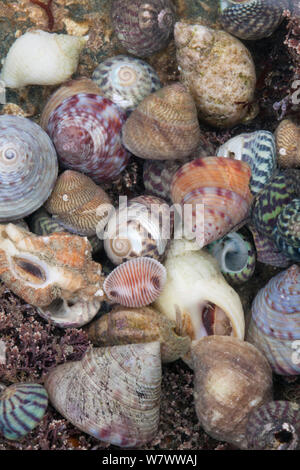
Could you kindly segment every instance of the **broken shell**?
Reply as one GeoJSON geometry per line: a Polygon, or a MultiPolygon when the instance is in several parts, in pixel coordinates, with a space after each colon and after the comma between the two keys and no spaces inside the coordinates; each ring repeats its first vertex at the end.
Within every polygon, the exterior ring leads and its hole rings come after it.
{"type": "Polygon", "coordinates": [[[278,163],[280,167],[285,168],[300,168],[300,127],[298,126],[290,120],[283,120],[279,125],[276,130],[275,134],[277,151],[278,153],[278,163]]]}
{"type": "Polygon", "coordinates": [[[88,323],[96,316],[101,306],[101,301],[94,299],[90,301],[83,301],[79,299],[74,302],[72,300],[68,301],[61,299],[55,299],[51,304],[44,308],[37,307],[37,310],[40,316],[56,326],[62,328],[79,328],[88,323]]]}

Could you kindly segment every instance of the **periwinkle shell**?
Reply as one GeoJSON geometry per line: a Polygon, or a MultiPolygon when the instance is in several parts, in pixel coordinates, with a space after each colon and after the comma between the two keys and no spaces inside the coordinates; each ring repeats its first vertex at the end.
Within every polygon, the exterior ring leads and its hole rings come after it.
{"type": "Polygon", "coordinates": [[[282,212],[279,215],[276,226],[273,231],[272,235],[278,248],[288,257],[295,261],[300,261],[300,199],[294,199],[290,204],[286,205],[282,212]]]}

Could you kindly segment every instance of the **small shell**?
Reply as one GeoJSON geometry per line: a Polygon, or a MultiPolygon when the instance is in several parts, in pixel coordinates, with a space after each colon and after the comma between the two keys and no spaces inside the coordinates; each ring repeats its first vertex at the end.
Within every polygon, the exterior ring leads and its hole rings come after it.
{"type": "Polygon", "coordinates": [[[171,0],[112,0],[111,13],[113,27],[120,42],[127,52],[140,57],[146,57],[164,48],[167,44],[173,31],[175,20],[175,9],[171,0]]]}
{"type": "Polygon", "coordinates": [[[20,440],[34,429],[42,419],[46,411],[48,404],[48,396],[44,387],[38,384],[32,383],[17,383],[5,388],[4,391],[0,392],[0,434],[3,434],[4,438],[10,440],[20,440]]]}
{"type": "Polygon", "coordinates": [[[257,261],[265,264],[270,265],[277,267],[285,268],[292,264],[292,259],[288,258],[280,251],[278,249],[274,242],[271,239],[264,236],[259,233],[254,226],[249,224],[248,226],[253,236],[256,251],[257,255],[257,261]]]}
{"type": "Polygon", "coordinates": [[[294,261],[300,261],[300,199],[294,199],[291,203],[285,206],[285,207],[279,215],[277,220],[277,224],[274,230],[272,235],[277,246],[286,256],[291,258],[294,261]]]}
{"type": "Polygon", "coordinates": [[[131,447],[141,445],[156,437],[159,419],[159,413],[161,390],[161,369],[160,346],[159,342],[92,349],[87,352],[82,361],[78,362],[69,362],[55,368],[46,379],[45,386],[48,392],[50,401],[57,410],[76,427],[98,439],[122,447],[131,447]]]}
{"type": "Polygon", "coordinates": [[[79,328],[88,323],[96,316],[101,306],[101,302],[96,299],[89,301],[77,300],[76,302],[68,301],[61,299],[55,299],[48,307],[41,309],[42,308],[37,308],[39,315],[56,326],[62,328],[79,328]]]}
{"type": "Polygon", "coordinates": [[[296,124],[289,120],[283,120],[277,128],[275,134],[278,157],[278,163],[280,167],[285,168],[300,168],[300,127],[296,125],[296,124]]]}
{"type": "Polygon", "coordinates": [[[0,222],[7,221],[12,221],[26,216],[32,213],[40,207],[46,200],[49,196],[54,186],[58,172],[58,166],[56,153],[51,141],[45,132],[36,124],[28,119],[16,116],[2,115],[0,118],[0,222]]]}
{"type": "Polygon", "coordinates": [[[38,30],[36,31],[27,32],[18,38],[11,47],[5,60],[0,77],[5,83],[7,87],[14,88],[19,88],[28,85],[57,85],[69,79],[76,70],[78,65],[79,56],[87,41],[88,37],[81,37],[58,34],[38,30]]]}
{"type": "Polygon", "coordinates": [[[153,258],[141,257],[126,262],[114,269],[104,281],[104,290],[110,300],[128,307],[140,307],[148,305],[155,301],[161,293],[164,287],[166,279],[166,270],[163,265],[153,258]]]}
{"type": "Polygon", "coordinates": [[[119,55],[108,59],[102,62],[95,70],[93,74],[93,79],[101,89],[103,96],[109,99],[125,111],[131,111],[136,108],[141,101],[149,95],[162,87],[158,76],[153,68],[147,63],[139,59],[123,55],[119,55]]]}
{"type": "Polygon", "coordinates": [[[127,149],[135,155],[141,158],[155,160],[169,160],[182,159],[188,156],[194,152],[199,144],[201,137],[196,108],[193,100],[191,96],[180,83],[174,83],[163,88],[145,98],[140,104],[132,113],[124,125],[122,133],[123,143],[127,149]]]}

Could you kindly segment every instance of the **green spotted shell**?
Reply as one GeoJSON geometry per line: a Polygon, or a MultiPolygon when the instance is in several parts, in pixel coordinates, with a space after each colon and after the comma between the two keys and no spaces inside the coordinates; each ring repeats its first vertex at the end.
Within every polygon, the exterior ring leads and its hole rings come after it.
{"type": "Polygon", "coordinates": [[[285,255],[289,257],[295,261],[300,261],[300,199],[294,199],[291,203],[286,206],[280,214],[277,221],[277,224],[273,231],[273,237],[277,246],[285,255]]]}

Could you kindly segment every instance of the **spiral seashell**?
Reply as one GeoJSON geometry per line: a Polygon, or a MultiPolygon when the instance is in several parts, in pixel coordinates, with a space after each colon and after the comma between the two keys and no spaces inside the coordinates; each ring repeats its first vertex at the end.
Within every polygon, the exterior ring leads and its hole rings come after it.
{"type": "Polygon", "coordinates": [[[49,196],[54,186],[58,172],[58,166],[56,152],[47,134],[36,124],[25,118],[16,116],[2,115],[0,118],[0,222],[7,221],[12,221],[26,216],[32,213],[40,207],[46,200],[49,196]]]}
{"type": "Polygon", "coordinates": [[[300,407],[296,402],[278,401],[271,401],[258,408],[249,415],[246,430],[247,448],[253,450],[300,450],[300,407]]]}
{"type": "Polygon", "coordinates": [[[173,202],[182,206],[185,220],[185,236],[195,238],[200,248],[222,237],[232,230],[237,229],[245,223],[249,213],[252,197],[248,187],[251,175],[251,171],[247,163],[220,157],[208,157],[194,160],[182,166],[174,175],[171,187],[171,198],[173,202]]]}
{"type": "Polygon", "coordinates": [[[279,215],[277,220],[277,224],[273,231],[273,237],[276,244],[279,249],[288,257],[295,261],[300,261],[300,199],[294,199],[291,203],[285,206],[285,207],[279,215]]]}
{"type": "Polygon", "coordinates": [[[0,79],[4,81],[6,86],[10,88],[19,88],[28,85],[57,85],[69,79],[76,70],[78,65],[79,56],[87,41],[88,37],[71,36],[64,34],[49,33],[41,30],[27,32],[18,38],[11,47],[4,62],[1,74],[0,79]]]}
{"type": "Polygon", "coordinates": [[[221,272],[228,281],[235,284],[242,284],[246,282],[251,278],[255,271],[256,259],[255,249],[251,242],[243,235],[237,232],[233,232],[208,246],[208,249],[213,256],[217,259],[221,272]]]}
{"type": "Polygon", "coordinates": [[[276,168],[276,151],[275,140],[272,133],[264,130],[246,134],[241,134],[231,139],[221,146],[217,152],[217,156],[225,157],[244,161],[250,166],[252,173],[250,183],[250,188],[253,195],[259,193],[272,178],[276,168]]]}
{"type": "Polygon", "coordinates": [[[193,100],[190,95],[180,83],[175,83],[165,87],[146,97],[132,113],[124,125],[122,132],[122,138],[124,146],[132,153],[141,158],[153,160],[169,160],[182,159],[192,154],[200,143],[201,137],[196,108],[193,100]]]}
{"type": "Polygon", "coordinates": [[[161,345],[161,358],[163,363],[173,362],[188,352],[190,345],[190,338],[187,336],[180,336],[180,332],[176,331],[176,323],[172,321],[153,308],[144,307],[137,309],[115,306],[112,311],[102,316],[90,324],[87,328],[88,337],[95,346],[111,346],[125,344],[146,343],[154,341],[159,341],[161,345]]]}
{"type": "Polygon", "coordinates": [[[0,392],[0,432],[7,440],[20,440],[34,429],[42,419],[46,411],[48,404],[48,396],[44,387],[38,384],[32,383],[17,383],[5,388],[4,391],[0,392]]]}
{"type": "Polygon", "coordinates": [[[274,242],[270,239],[259,233],[254,226],[250,224],[248,226],[253,236],[257,257],[257,261],[265,264],[270,265],[277,267],[286,268],[292,264],[292,260],[284,255],[277,247],[274,242]]]}
{"type": "Polygon", "coordinates": [[[215,127],[231,127],[246,120],[253,119],[258,110],[254,107],[254,95],[256,83],[256,75],[254,62],[249,51],[240,41],[224,31],[214,30],[203,25],[178,22],[175,26],[174,33],[177,51],[177,60],[181,76],[181,80],[194,98],[199,114],[200,119],[215,127]]]}
{"type": "Polygon", "coordinates": [[[110,58],[102,62],[95,70],[92,77],[94,81],[101,89],[102,95],[109,99],[120,107],[124,112],[129,112],[136,108],[141,101],[149,95],[162,87],[158,76],[154,69],[146,62],[136,58],[123,55],[119,55],[110,58]]]}
{"type": "Polygon", "coordinates": [[[81,362],[69,362],[55,368],[46,379],[45,386],[48,392],[50,401],[57,410],[76,427],[98,439],[122,447],[130,447],[137,446],[149,441],[155,437],[158,427],[161,390],[161,369],[160,346],[159,342],[90,349],[81,362]]]}
{"type": "Polygon", "coordinates": [[[279,125],[276,130],[275,134],[276,144],[278,156],[278,163],[280,167],[285,168],[300,168],[300,127],[298,126],[290,120],[283,120],[279,125]]]}
{"type": "Polygon", "coordinates": [[[300,268],[296,265],[293,266],[273,277],[264,288],[259,291],[254,300],[252,307],[252,315],[247,336],[247,340],[253,344],[264,353],[275,373],[282,375],[296,375],[300,373],[300,361],[295,359],[297,352],[294,346],[300,339],[300,268]]]}
{"type": "Polygon", "coordinates": [[[112,24],[118,39],[123,47],[130,53],[139,57],[146,57],[164,48],[167,44],[172,34],[175,21],[175,9],[171,0],[113,0],[111,7],[112,24]]]}
{"type": "Polygon", "coordinates": [[[226,31],[242,39],[249,40],[256,40],[268,37],[275,31],[283,19],[284,2],[276,0],[219,0],[221,13],[219,18],[222,26],[226,31]]]}
{"type": "Polygon", "coordinates": [[[90,322],[97,314],[101,306],[101,301],[94,299],[87,301],[78,299],[74,303],[71,299],[69,302],[63,299],[55,299],[49,306],[42,308],[37,307],[37,310],[40,316],[57,327],[62,328],[79,328],[90,322]]]}
{"type": "Polygon", "coordinates": [[[173,218],[170,208],[166,202],[159,198],[153,196],[144,195],[131,199],[127,205],[121,206],[109,219],[105,232],[104,248],[109,259],[115,264],[120,264],[130,259],[142,256],[147,256],[159,260],[163,258],[169,245],[169,241],[173,233],[173,218]]]}
{"type": "Polygon", "coordinates": [[[151,304],[161,293],[164,287],[166,279],[166,271],[163,265],[155,259],[144,257],[140,257],[128,261],[122,264],[113,270],[104,281],[103,287],[106,294],[110,300],[127,307],[141,307],[151,304]]]}

